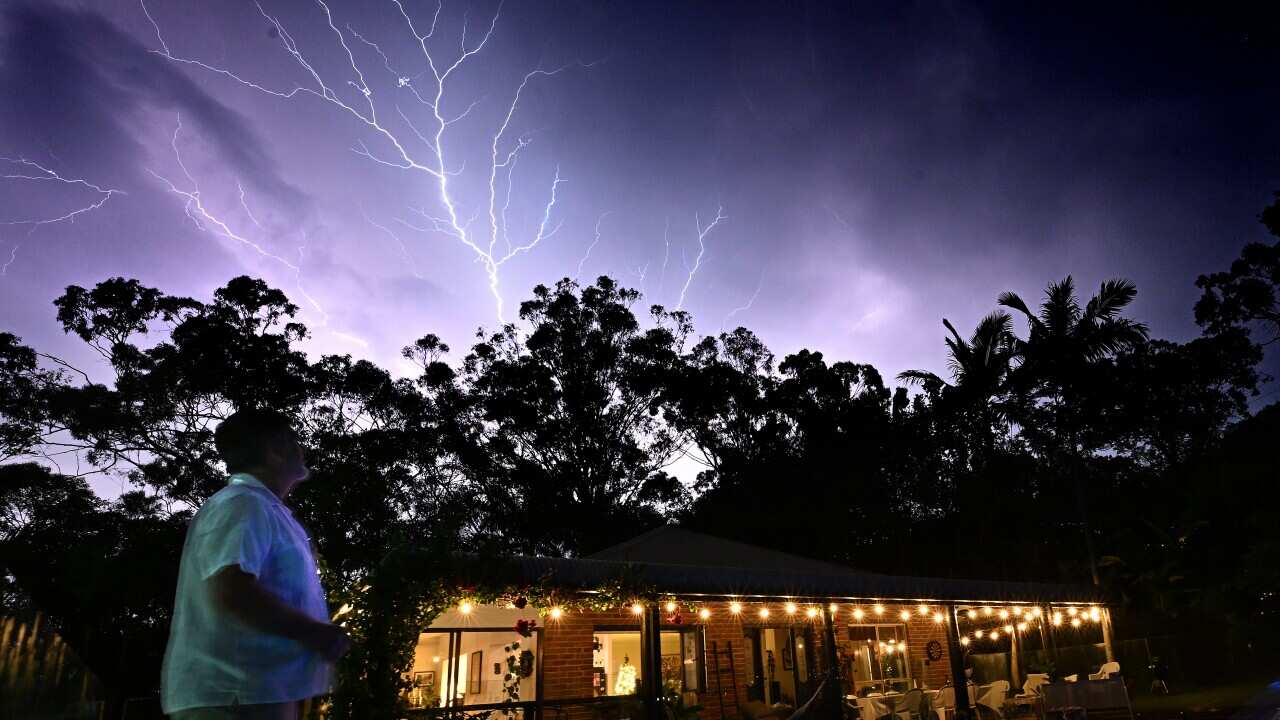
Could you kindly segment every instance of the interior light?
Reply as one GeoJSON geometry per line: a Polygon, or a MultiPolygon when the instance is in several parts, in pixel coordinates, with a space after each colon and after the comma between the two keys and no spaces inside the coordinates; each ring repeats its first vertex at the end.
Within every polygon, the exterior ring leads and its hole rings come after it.
{"type": "Polygon", "coordinates": [[[439,663],[440,661],[440,657],[438,656],[433,656],[432,661],[434,663],[439,663]]]}

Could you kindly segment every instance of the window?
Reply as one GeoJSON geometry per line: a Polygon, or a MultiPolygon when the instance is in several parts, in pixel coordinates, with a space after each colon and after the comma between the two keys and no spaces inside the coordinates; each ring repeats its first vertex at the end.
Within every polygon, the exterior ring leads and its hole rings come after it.
{"type": "MultiPolygon", "coordinates": [[[[597,628],[594,633],[593,651],[594,687],[596,696],[617,696],[637,693],[642,683],[640,633],[638,629],[620,628],[597,628]]],[[[661,635],[661,669],[663,686],[669,694],[689,691],[701,691],[703,687],[702,633],[700,628],[693,627],[677,630],[662,630],[661,635]]]]}
{"type": "Polygon", "coordinates": [[[441,615],[425,632],[420,633],[414,654],[414,661],[407,678],[412,685],[407,698],[412,708],[461,707],[509,703],[513,692],[521,702],[536,700],[536,670],[539,629],[530,637],[521,637],[514,629],[517,619],[538,617],[533,610],[519,611],[487,606],[477,606],[465,615],[455,610],[441,615]]]}
{"type": "Polygon", "coordinates": [[[851,625],[848,629],[848,640],[844,645],[844,654],[847,664],[846,675],[853,680],[855,690],[867,687],[879,689],[904,689],[910,685],[907,638],[905,625],[897,624],[867,625],[851,625]]]}

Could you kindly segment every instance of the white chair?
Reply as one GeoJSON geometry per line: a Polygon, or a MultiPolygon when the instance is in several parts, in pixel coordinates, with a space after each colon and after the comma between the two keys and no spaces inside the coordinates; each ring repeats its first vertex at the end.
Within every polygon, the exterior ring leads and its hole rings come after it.
{"type": "Polygon", "coordinates": [[[1022,688],[1022,692],[1018,697],[1036,696],[1040,694],[1041,690],[1041,686],[1049,682],[1049,675],[1046,673],[1029,673],[1025,682],[1022,688]]]}
{"type": "Polygon", "coordinates": [[[1063,677],[1062,680],[1065,682],[1073,683],[1078,681],[1078,674],[1073,674],[1068,676],[1063,677]]]}
{"type": "Polygon", "coordinates": [[[1010,686],[1009,682],[1005,680],[998,680],[988,685],[978,688],[976,706],[986,708],[994,712],[997,717],[1003,718],[1003,710],[1010,686]]]}
{"type": "Polygon", "coordinates": [[[924,691],[917,688],[906,692],[896,704],[894,714],[901,720],[924,720],[923,716],[926,712],[924,691]]]}
{"type": "Polygon", "coordinates": [[[954,686],[945,686],[938,691],[933,700],[932,705],[934,713],[937,717],[937,720],[946,720],[946,710],[954,710],[955,706],[955,690],[954,686]]]}
{"type": "Polygon", "coordinates": [[[1098,673],[1089,674],[1089,680],[1102,680],[1109,679],[1112,675],[1116,675],[1120,673],[1120,663],[1112,661],[1102,665],[1098,673]]]}

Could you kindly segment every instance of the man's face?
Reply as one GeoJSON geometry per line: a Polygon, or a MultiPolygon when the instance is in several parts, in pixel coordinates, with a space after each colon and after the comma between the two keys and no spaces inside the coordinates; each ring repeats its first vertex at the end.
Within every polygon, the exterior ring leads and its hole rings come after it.
{"type": "Polygon", "coordinates": [[[281,476],[295,483],[299,483],[307,479],[310,471],[306,464],[304,450],[296,432],[290,430],[282,436],[278,442],[274,451],[270,453],[272,463],[281,476]]]}

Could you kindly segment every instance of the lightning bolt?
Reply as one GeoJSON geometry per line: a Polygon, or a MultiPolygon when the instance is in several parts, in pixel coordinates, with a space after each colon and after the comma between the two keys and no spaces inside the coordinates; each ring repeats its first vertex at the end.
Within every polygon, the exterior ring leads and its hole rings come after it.
{"type": "MultiPolygon", "coordinates": [[[[113,196],[127,194],[119,189],[106,188],[81,178],[65,177],[54,170],[29,159],[20,157],[16,158],[0,157],[0,162],[19,167],[0,176],[0,179],[31,182],[57,183],[85,188],[97,194],[98,198],[95,202],[63,212],[62,214],[50,217],[37,217],[0,221],[0,226],[29,226],[28,237],[43,226],[66,222],[74,222],[80,216],[102,208],[113,196]]],[[[15,243],[11,249],[9,258],[0,269],[0,276],[7,276],[7,271],[14,263],[22,243],[15,243]]]]}
{"type": "Polygon", "coordinates": [[[399,236],[389,228],[375,221],[361,208],[360,212],[364,220],[370,225],[387,235],[395,242],[399,249],[401,255],[409,266],[412,275],[419,280],[425,279],[419,271],[415,261],[409,251],[407,246],[399,236]]]}
{"type": "Polygon", "coordinates": [[[721,323],[720,330],[723,334],[726,325],[728,324],[729,320],[740,313],[750,310],[756,300],[761,292],[764,274],[762,270],[759,277],[756,288],[745,304],[732,309],[726,314],[721,323]]]}
{"type": "Polygon", "coordinates": [[[463,202],[451,181],[466,169],[452,166],[451,129],[468,116],[479,100],[472,101],[460,113],[446,114],[445,105],[452,105],[454,75],[487,46],[496,29],[502,9],[499,5],[478,42],[469,46],[465,19],[457,49],[443,54],[434,38],[440,25],[442,2],[437,3],[428,27],[422,28],[399,0],[393,1],[404,27],[411,36],[427,69],[416,76],[396,70],[379,45],[348,27],[341,31],[326,0],[315,0],[351,72],[342,85],[331,85],[308,59],[286,27],[255,2],[258,12],[274,28],[284,50],[309,79],[309,83],[279,90],[250,80],[231,70],[174,54],[155,19],[140,0],[144,14],[153,27],[161,49],[151,51],[175,62],[213,73],[254,91],[281,99],[308,97],[322,101],[354,119],[384,147],[377,153],[359,139],[352,151],[379,165],[425,175],[436,190],[432,202],[440,211],[414,210],[428,221],[422,226],[397,218],[398,223],[418,231],[444,234],[467,247],[484,270],[499,322],[504,322],[505,301],[501,289],[501,268],[508,262],[530,251],[555,234],[561,222],[552,223],[559,187],[564,182],[558,166],[551,179],[540,221],[524,242],[511,242],[507,218],[516,163],[521,152],[532,142],[528,136],[509,137],[522,95],[531,82],[559,74],[570,66],[549,70],[538,68],[527,72],[512,93],[501,122],[488,136],[487,188],[478,215],[488,216],[483,230],[473,229],[473,218],[464,220],[463,202]],[[369,81],[348,40],[348,35],[377,54],[384,70],[392,77],[391,106],[401,125],[384,120],[392,115],[379,101],[381,94],[369,81]],[[394,99],[397,92],[406,92],[425,117],[412,118],[394,99]],[[353,97],[344,97],[343,88],[354,90],[353,97]]]}
{"type": "Polygon", "coordinates": [[[658,292],[661,293],[665,286],[665,276],[670,256],[670,243],[669,239],[670,221],[669,215],[665,221],[663,237],[664,243],[664,253],[660,276],[659,287],[658,292]]]}
{"type": "Polygon", "coordinates": [[[585,264],[589,258],[593,249],[594,249],[601,239],[601,225],[604,219],[609,215],[611,211],[607,211],[599,215],[595,224],[594,235],[594,239],[588,246],[584,254],[580,259],[577,268],[577,272],[574,277],[575,281],[581,276],[585,264]]]}
{"type": "Polygon", "coordinates": [[[706,251],[706,237],[719,223],[728,218],[723,213],[723,206],[719,206],[715,217],[706,227],[702,226],[700,219],[695,213],[695,224],[697,231],[699,250],[692,267],[688,270],[685,282],[680,294],[676,307],[677,311],[682,310],[686,297],[687,292],[693,281],[699,269],[706,251]]]}
{"type": "MultiPolygon", "coordinates": [[[[171,193],[184,199],[184,213],[198,229],[216,234],[240,244],[260,256],[279,264],[293,273],[295,280],[295,286],[304,298],[322,318],[321,326],[327,326],[330,316],[315,298],[306,291],[302,284],[302,269],[300,265],[270,251],[260,244],[235,231],[229,224],[216,215],[204,203],[200,186],[185,163],[179,148],[178,139],[183,126],[179,115],[171,140],[171,146],[176,163],[192,189],[183,189],[168,178],[148,168],[148,173],[166,185],[171,193]]],[[[300,261],[305,245],[299,248],[300,261]]],[[[304,243],[307,236],[303,230],[304,243]]]]}

